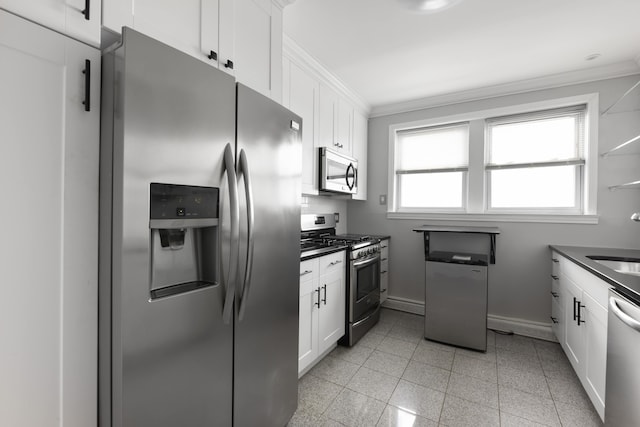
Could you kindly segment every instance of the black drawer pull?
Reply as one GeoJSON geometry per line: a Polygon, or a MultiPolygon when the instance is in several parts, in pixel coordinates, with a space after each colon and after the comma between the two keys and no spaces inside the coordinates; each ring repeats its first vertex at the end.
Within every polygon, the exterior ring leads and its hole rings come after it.
{"type": "Polygon", "coordinates": [[[225,68],[234,69],[234,65],[233,61],[229,60],[228,59],[224,65],[225,68]]]}
{"type": "Polygon", "coordinates": [[[217,53],[215,51],[211,50],[209,55],[207,55],[207,58],[214,61],[217,61],[217,53]]]}

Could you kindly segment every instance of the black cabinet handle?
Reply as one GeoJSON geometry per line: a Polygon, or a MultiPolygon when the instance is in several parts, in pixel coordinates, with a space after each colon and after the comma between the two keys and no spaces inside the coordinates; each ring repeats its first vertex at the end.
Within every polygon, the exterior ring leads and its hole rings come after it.
{"type": "Polygon", "coordinates": [[[318,298],[316,303],[313,304],[316,305],[319,309],[320,307],[320,287],[319,287],[314,291],[317,292],[317,296],[318,298]]]}
{"type": "Polygon", "coordinates": [[[381,274],[387,273],[387,270],[384,270],[379,273],[381,274]]]}
{"type": "Polygon", "coordinates": [[[579,325],[586,322],[583,320],[582,319],[581,308],[585,308],[585,305],[582,305],[579,300],[578,303],[577,324],[579,325]]]}
{"type": "Polygon", "coordinates": [[[552,274],[551,276],[553,280],[557,280],[560,278],[557,276],[552,274]]]}
{"type": "Polygon", "coordinates": [[[81,11],[85,18],[85,20],[90,20],[90,0],[85,0],[85,6],[84,10],[81,11]]]}
{"type": "Polygon", "coordinates": [[[559,294],[553,291],[551,291],[551,295],[555,298],[556,298],[560,295],[559,294]]]}
{"type": "Polygon", "coordinates": [[[207,55],[207,58],[211,59],[209,60],[217,61],[218,57],[217,58],[217,53],[215,51],[211,50],[209,55],[207,55]]]}
{"type": "Polygon", "coordinates": [[[552,321],[552,323],[557,324],[559,323],[557,319],[552,316],[550,316],[550,317],[552,321]]]}
{"type": "Polygon", "coordinates": [[[323,285],[324,295],[324,297],[322,301],[324,302],[324,305],[326,305],[327,297],[327,285],[325,285],[327,284],[323,285]]]}
{"type": "Polygon", "coordinates": [[[227,60],[225,64],[224,63],[225,68],[233,69],[234,68],[234,64],[233,61],[229,60],[227,60]]]}
{"type": "Polygon", "coordinates": [[[82,72],[85,77],[85,94],[83,102],[85,111],[90,111],[90,93],[91,71],[91,64],[90,60],[86,59],[85,62],[85,67],[82,72]]]}
{"type": "Polygon", "coordinates": [[[555,263],[559,263],[559,260],[556,258],[552,258],[552,261],[555,263]]]}
{"type": "Polygon", "coordinates": [[[576,305],[578,302],[576,298],[574,296],[573,299],[573,320],[575,321],[577,318],[577,312],[576,305]]]}

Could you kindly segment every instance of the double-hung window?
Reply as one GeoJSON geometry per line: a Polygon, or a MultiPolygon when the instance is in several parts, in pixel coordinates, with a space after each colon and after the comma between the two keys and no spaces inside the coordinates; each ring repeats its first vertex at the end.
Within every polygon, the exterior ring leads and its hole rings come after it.
{"type": "Polygon", "coordinates": [[[396,194],[395,205],[402,210],[420,210],[424,209],[435,210],[462,211],[466,205],[466,197],[468,161],[468,122],[447,125],[404,130],[397,132],[395,157],[396,161],[396,194]]]}
{"type": "Polygon", "coordinates": [[[487,119],[486,124],[486,164],[487,212],[565,213],[579,214],[582,210],[583,171],[585,163],[584,149],[585,117],[585,105],[575,107],[487,119]]]}
{"type": "Polygon", "coordinates": [[[597,134],[598,102],[597,93],[572,97],[472,112],[408,123],[399,123],[390,125],[389,178],[389,195],[388,212],[390,218],[410,218],[461,219],[591,223],[595,220],[597,188],[597,134]]]}

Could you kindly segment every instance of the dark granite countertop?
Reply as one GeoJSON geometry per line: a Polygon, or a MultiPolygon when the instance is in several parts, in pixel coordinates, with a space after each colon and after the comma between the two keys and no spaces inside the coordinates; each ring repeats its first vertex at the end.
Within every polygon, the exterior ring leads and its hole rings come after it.
{"type": "Polygon", "coordinates": [[[390,239],[391,236],[389,235],[384,235],[366,234],[372,238],[381,240],[390,239]]]}
{"type": "Polygon", "coordinates": [[[550,248],[562,255],[579,266],[594,274],[603,280],[612,285],[623,293],[636,299],[640,299],[640,276],[620,273],[597,262],[587,257],[588,256],[622,257],[627,258],[640,258],[640,250],[634,249],[624,249],[608,248],[549,245],[550,248]]]}
{"type": "Polygon", "coordinates": [[[346,244],[341,246],[334,246],[317,249],[305,251],[301,252],[301,261],[305,261],[311,259],[338,252],[346,250],[348,247],[346,244]]]}

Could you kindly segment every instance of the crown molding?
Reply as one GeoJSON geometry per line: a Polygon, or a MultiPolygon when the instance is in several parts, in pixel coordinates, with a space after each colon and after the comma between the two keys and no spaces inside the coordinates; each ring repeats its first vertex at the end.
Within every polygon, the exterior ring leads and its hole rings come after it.
{"type": "Polygon", "coordinates": [[[611,78],[622,77],[640,73],[640,54],[635,61],[628,61],[610,65],[540,77],[531,79],[451,93],[402,102],[376,106],[372,107],[369,117],[377,117],[448,105],[528,92],[584,83],[611,78]]]}
{"type": "Polygon", "coordinates": [[[370,115],[371,107],[360,95],[347,86],[325,66],[311,55],[287,35],[283,33],[283,56],[287,58],[302,68],[308,73],[323,83],[329,86],[340,94],[348,99],[367,117],[370,115]]]}
{"type": "Polygon", "coordinates": [[[272,3],[281,9],[283,9],[287,6],[295,2],[295,0],[272,0],[272,3]]]}

